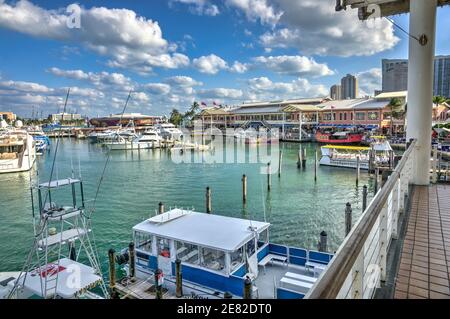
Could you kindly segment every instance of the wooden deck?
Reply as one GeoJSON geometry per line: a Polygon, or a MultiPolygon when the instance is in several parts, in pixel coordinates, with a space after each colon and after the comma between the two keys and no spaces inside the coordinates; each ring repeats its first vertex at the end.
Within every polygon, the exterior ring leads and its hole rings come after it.
{"type": "Polygon", "coordinates": [[[434,185],[428,186],[415,187],[412,200],[406,235],[403,245],[398,273],[396,278],[394,299],[423,299],[427,298],[434,299],[450,299],[450,185],[434,185]]]}

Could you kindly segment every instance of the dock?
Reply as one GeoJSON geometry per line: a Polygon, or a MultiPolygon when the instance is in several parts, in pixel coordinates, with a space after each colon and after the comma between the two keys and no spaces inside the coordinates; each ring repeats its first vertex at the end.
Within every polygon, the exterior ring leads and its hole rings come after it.
{"type": "MultiPolygon", "coordinates": [[[[153,281],[148,280],[136,279],[136,281],[132,282],[127,278],[124,278],[116,284],[115,289],[119,294],[121,299],[156,299],[155,288],[153,281]]],[[[163,289],[162,299],[178,299],[166,289],[163,289]]]]}

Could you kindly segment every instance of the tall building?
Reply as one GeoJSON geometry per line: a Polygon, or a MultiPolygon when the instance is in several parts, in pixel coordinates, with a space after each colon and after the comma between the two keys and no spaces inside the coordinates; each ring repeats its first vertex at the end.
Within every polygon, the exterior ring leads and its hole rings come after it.
{"type": "Polygon", "coordinates": [[[335,85],[333,85],[330,89],[330,98],[334,100],[341,100],[341,85],[337,84],[335,85]]]}
{"type": "MultiPolygon", "coordinates": [[[[407,90],[408,66],[408,59],[382,59],[382,92],[388,92],[405,91],[407,90]]],[[[433,93],[435,96],[439,95],[441,96],[450,97],[450,56],[436,56],[434,64],[434,74],[433,93]]]]}
{"type": "Polygon", "coordinates": [[[392,92],[405,91],[407,90],[408,76],[408,60],[400,59],[382,59],[382,92],[392,92]]]}
{"type": "Polygon", "coordinates": [[[341,99],[353,99],[358,98],[359,94],[358,81],[356,77],[352,75],[348,74],[346,76],[341,79],[341,99]]]}
{"type": "Polygon", "coordinates": [[[450,99],[450,55],[448,56],[436,56],[434,63],[434,94],[436,96],[444,96],[450,99]]]}

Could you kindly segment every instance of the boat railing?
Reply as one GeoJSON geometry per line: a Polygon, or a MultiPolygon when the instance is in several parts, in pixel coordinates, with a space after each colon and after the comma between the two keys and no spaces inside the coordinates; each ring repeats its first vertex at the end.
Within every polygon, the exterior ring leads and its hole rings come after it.
{"type": "Polygon", "coordinates": [[[409,195],[412,172],[414,165],[414,160],[416,141],[412,141],[408,148],[394,170],[381,189],[380,189],[345,239],[338,250],[327,268],[305,297],[311,299],[368,299],[373,297],[377,288],[387,279],[387,257],[391,240],[398,238],[400,214],[404,213],[409,195]]]}

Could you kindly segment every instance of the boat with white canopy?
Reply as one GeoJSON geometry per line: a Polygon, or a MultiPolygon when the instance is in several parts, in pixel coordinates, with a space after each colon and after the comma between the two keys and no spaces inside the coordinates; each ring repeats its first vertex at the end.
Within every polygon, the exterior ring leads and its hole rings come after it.
{"type": "Polygon", "coordinates": [[[33,167],[36,159],[36,155],[35,142],[32,137],[27,131],[16,129],[11,129],[3,132],[0,136],[0,173],[12,173],[28,171],[33,167]]]}

